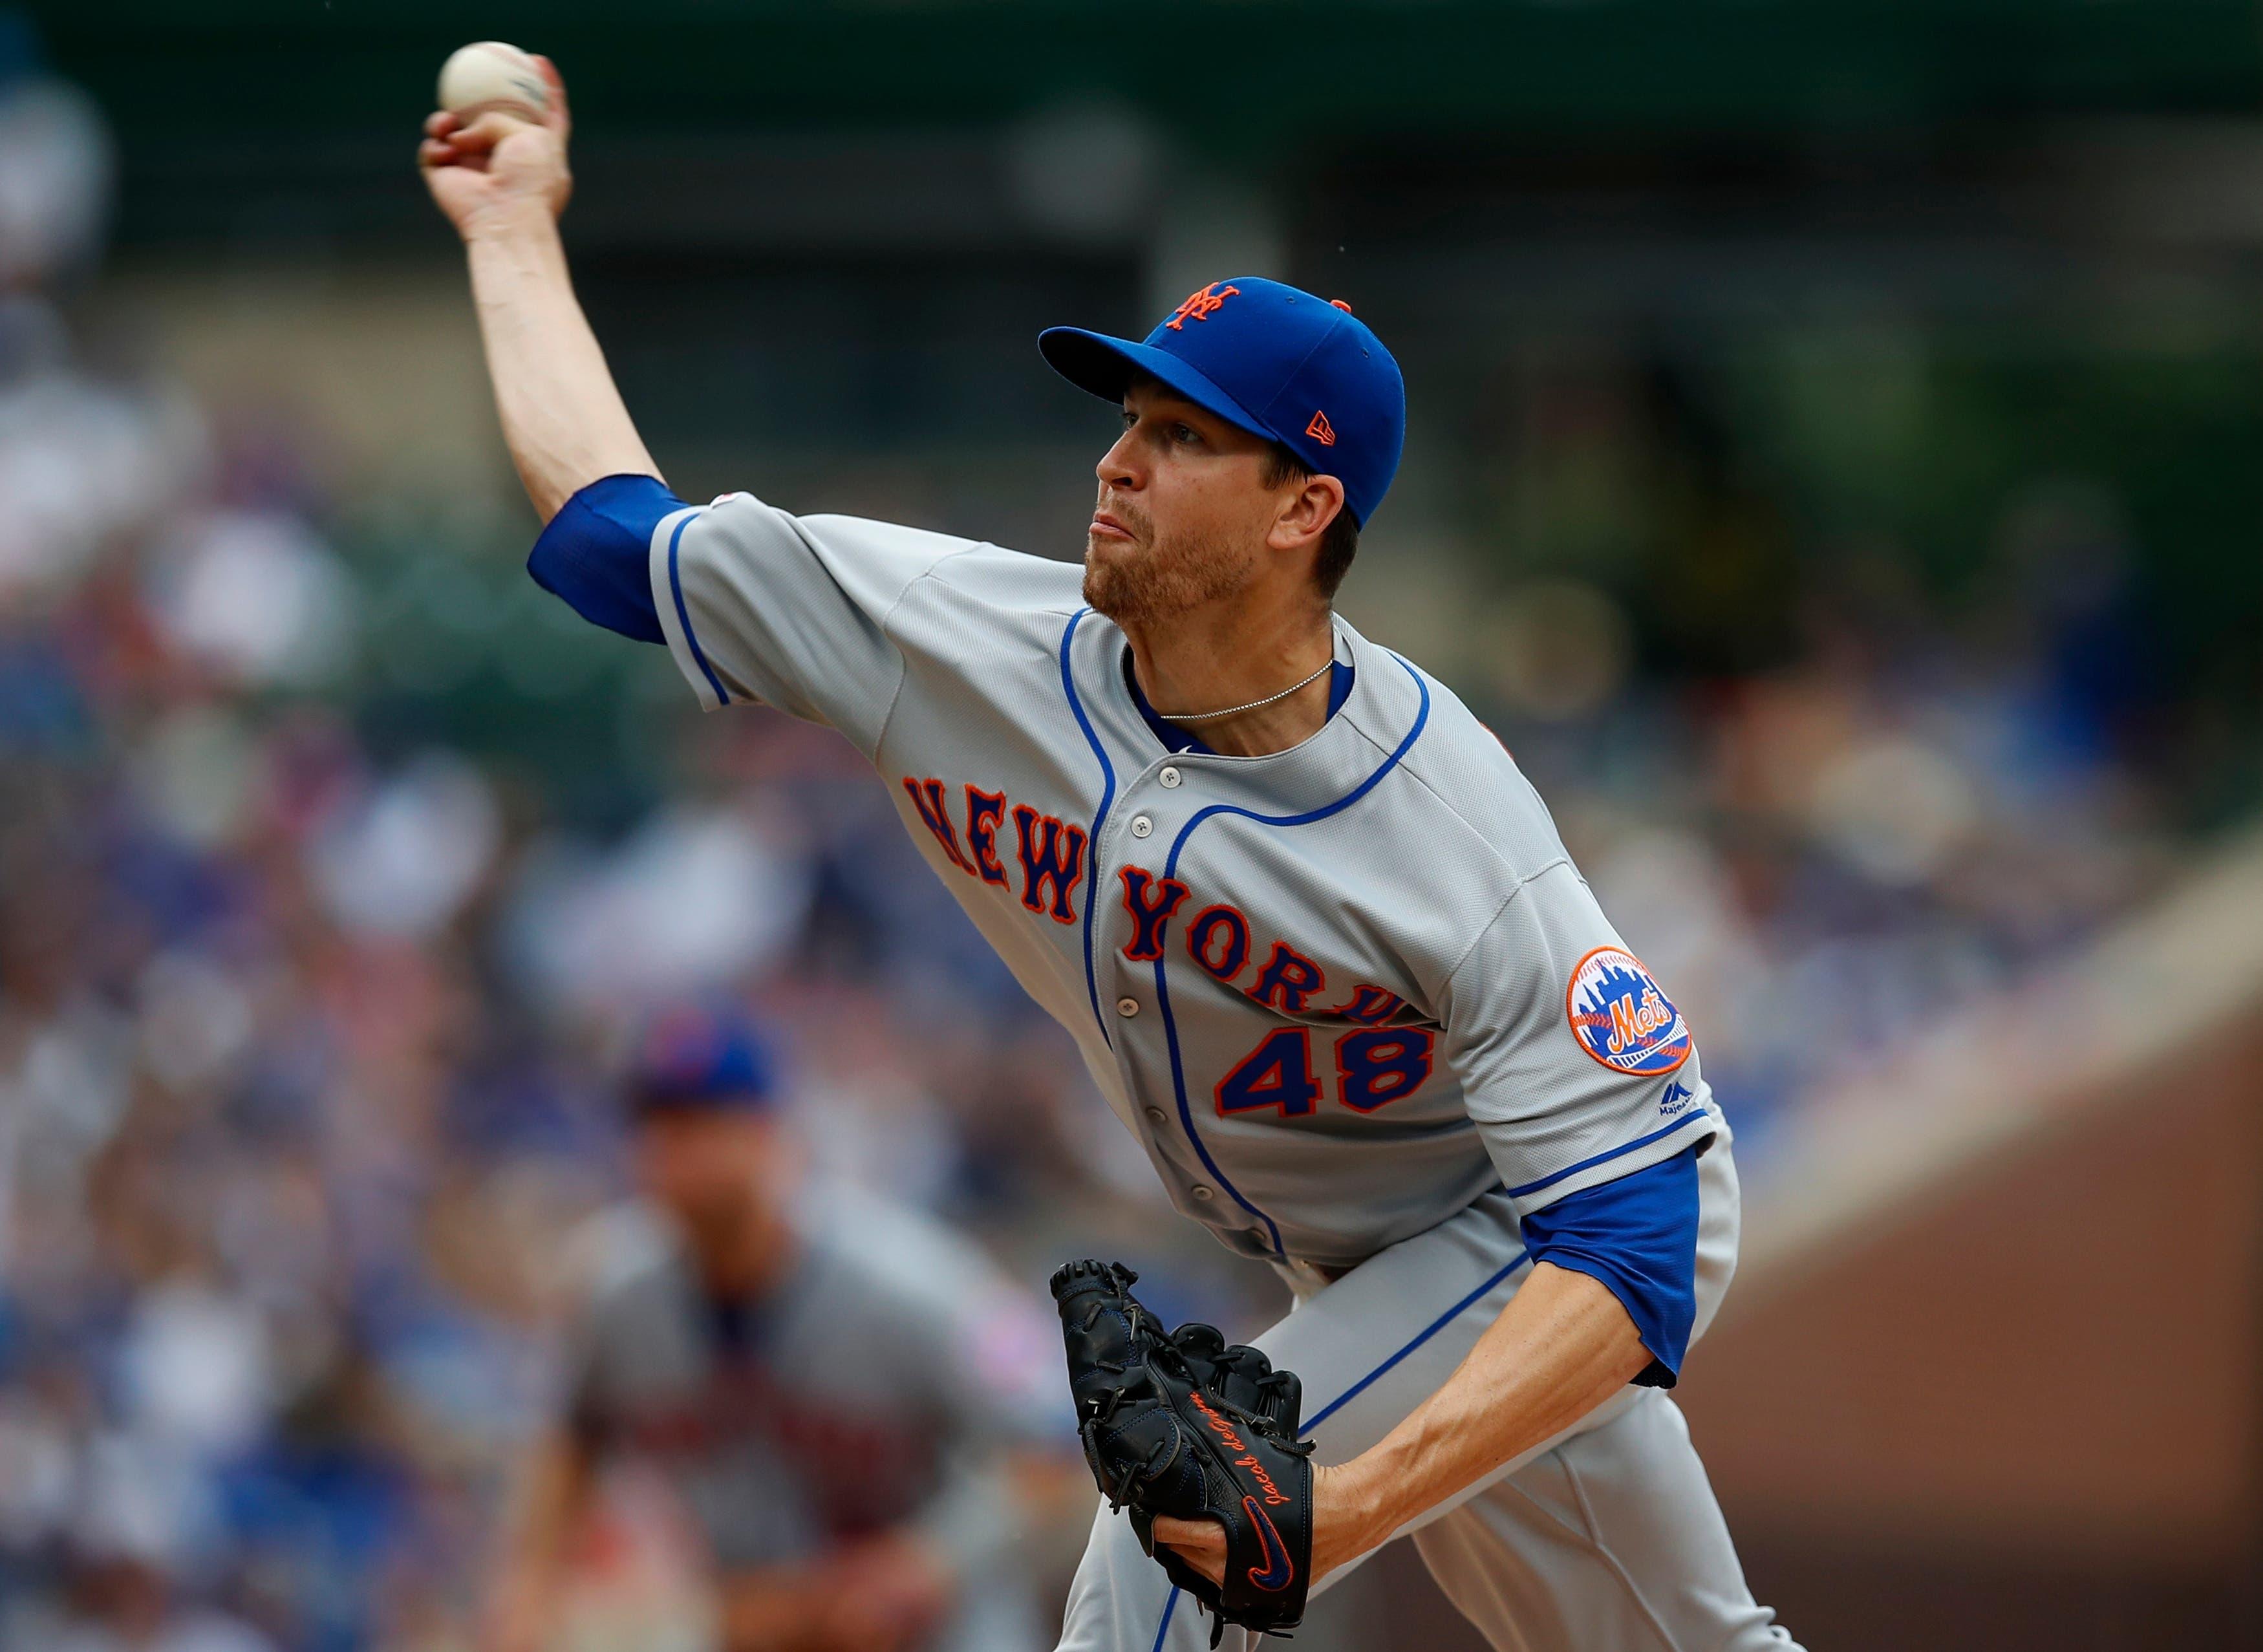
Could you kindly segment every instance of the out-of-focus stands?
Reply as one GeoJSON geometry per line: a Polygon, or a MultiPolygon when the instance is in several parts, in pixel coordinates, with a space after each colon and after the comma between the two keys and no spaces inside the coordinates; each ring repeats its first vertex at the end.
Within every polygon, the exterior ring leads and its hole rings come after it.
{"type": "Polygon", "coordinates": [[[1885,1071],[1812,1100],[1748,1182],[1752,1212],[1738,1284],[1681,1395],[1751,1568],[1780,1581],[1778,1605],[1817,1641],[1860,1651],[1972,1637],[1992,1645],[2252,1645],[2263,1616],[2263,1120],[2255,1075],[2263,1046],[2263,838],[2252,835],[2210,858],[2165,899],[2014,995],[1992,996],[1937,1026],[1885,1071]]]}

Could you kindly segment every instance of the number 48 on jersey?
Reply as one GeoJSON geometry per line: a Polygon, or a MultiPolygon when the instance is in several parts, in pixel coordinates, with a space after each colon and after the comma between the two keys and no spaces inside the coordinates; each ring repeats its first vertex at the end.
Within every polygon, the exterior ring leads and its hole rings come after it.
{"type": "MultiPolygon", "coordinates": [[[[1312,1028],[1291,1025],[1271,1032],[1218,1083],[1214,1095],[1220,1117],[1271,1109],[1285,1119],[1312,1115],[1322,1098],[1324,1085],[1315,1066],[1312,1028]]],[[[1360,1028],[1340,1035],[1334,1043],[1335,1094],[1340,1104],[1360,1113],[1370,1112],[1418,1089],[1431,1072],[1435,1033],[1423,1028],[1360,1028]]]]}

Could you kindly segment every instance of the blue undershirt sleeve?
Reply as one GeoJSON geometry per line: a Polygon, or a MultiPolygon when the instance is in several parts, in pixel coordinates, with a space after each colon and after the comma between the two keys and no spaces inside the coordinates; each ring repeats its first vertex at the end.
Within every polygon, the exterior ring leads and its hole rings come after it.
{"type": "Polygon", "coordinates": [[[539,585],[566,601],[586,620],[637,641],[664,645],[665,638],[651,589],[648,559],[652,536],[662,519],[684,504],[655,477],[618,474],[599,480],[578,490],[547,524],[530,554],[527,570],[539,585]]]}
{"type": "Polygon", "coordinates": [[[1639,1171],[1564,1198],[1522,1220],[1523,1240],[1534,1258],[1593,1277],[1611,1291],[1627,1310],[1653,1360],[1634,1380],[1642,1386],[1674,1387],[1695,1319],[1695,1270],[1699,1218],[1698,1146],[1695,1146],[1639,1171]]]}

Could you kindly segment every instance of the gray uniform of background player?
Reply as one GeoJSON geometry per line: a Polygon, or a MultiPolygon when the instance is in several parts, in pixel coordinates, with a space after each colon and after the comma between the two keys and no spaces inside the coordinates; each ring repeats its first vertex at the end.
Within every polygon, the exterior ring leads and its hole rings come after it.
{"type": "MultiPolygon", "coordinates": [[[[1363,1451],[1442,1383],[1524,1277],[1518,1216],[1703,1141],[1696,1327],[1710,1321],[1732,1272],[1738,1216],[1728,1130],[1692,1057],[1669,1077],[1633,1077],[1589,1056],[1566,1024],[1565,991],[1580,959],[1619,940],[1565,851],[1544,808],[1498,741],[1442,686],[1339,622],[1338,654],[1356,670],[1349,698],[1319,733],[1291,750],[1256,758],[1170,753],[1141,716],[1124,678],[1123,634],[1080,602],[1081,569],[924,532],[844,518],[796,518],[742,494],[664,518],[649,547],[652,587],[671,653],[705,706],[756,700],[837,728],[875,763],[915,842],[1028,991],[1073,1034],[1102,1094],[1146,1149],[1175,1206],[1233,1249],[1281,1267],[1299,1306],[1258,1342],[1304,1380],[1308,1427],[1326,1463],[1363,1451]],[[1432,1034],[1435,1059],[1421,1084],[1367,1112],[1342,1105],[1328,1048],[1380,1010],[1389,1021],[1432,1034]],[[1223,1111],[1216,1089],[1269,1033],[1304,1027],[1322,1092],[1308,1111],[1223,1111]],[[1139,937],[1124,897],[1126,867],[1187,886],[1157,960],[1125,956],[1139,937]],[[1324,985],[1254,997],[1276,941],[1317,967],[1324,985]],[[1244,920],[1249,954],[1227,980],[1234,923],[1213,919],[1209,967],[1184,943],[1199,914],[1223,905],[1244,920]],[[1084,834],[1076,877],[1060,877],[1073,832],[1084,834]]],[[[1678,1411],[1659,1390],[1630,1388],[1558,1441],[1416,1521],[1420,1550],[1447,1592],[1500,1647],[1785,1645],[1751,1598],[1678,1411]]],[[[1136,1652],[1205,1644],[1206,1628],[1104,1507],[1072,1594],[1062,1646],[1136,1652]]]]}
{"type": "Polygon", "coordinates": [[[1025,1534],[998,1463],[1016,1446],[1059,1447],[1072,1438],[1069,1409],[1059,1395],[1052,1317],[994,1276],[955,1236],[912,1214],[838,1190],[796,1213],[799,1251],[785,1278],[751,1310],[744,1344],[722,1337],[695,1272],[662,1211],[637,1202],[600,1214],[577,1235],[575,1261],[582,1290],[569,1342],[569,1419],[579,1438],[601,1453],[630,1453],[662,1471],[720,1571],[787,1565],[824,1554],[838,1540],[911,1522],[966,1581],[947,1622],[924,1646],[935,1652],[1016,1652],[1044,1644],[1023,1555],[1025,1534]]]}

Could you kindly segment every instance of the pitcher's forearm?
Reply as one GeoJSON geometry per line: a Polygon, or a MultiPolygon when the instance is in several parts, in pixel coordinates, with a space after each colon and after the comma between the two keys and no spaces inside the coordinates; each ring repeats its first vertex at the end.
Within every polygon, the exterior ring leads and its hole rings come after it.
{"type": "Polygon", "coordinates": [[[505,441],[531,500],[546,523],[578,489],[608,475],[660,475],[633,423],[575,293],[554,221],[546,211],[516,213],[507,221],[483,225],[466,240],[477,315],[505,441]]]}
{"type": "Polygon", "coordinates": [[[1651,1360],[1626,1311],[1607,1288],[1590,1277],[1541,1263],[1443,1386],[1373,1447],[1332,1474],[1335,1488],[1357,1510],[1368,1547],[1382,1541],[1401,1524],[1569,1427],[1632,1380],[1651,1360]]]}

